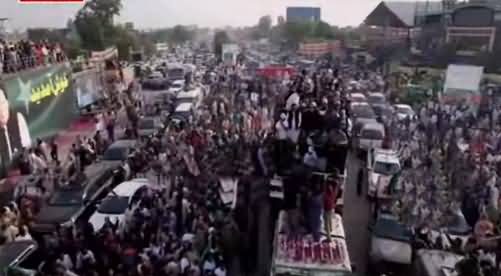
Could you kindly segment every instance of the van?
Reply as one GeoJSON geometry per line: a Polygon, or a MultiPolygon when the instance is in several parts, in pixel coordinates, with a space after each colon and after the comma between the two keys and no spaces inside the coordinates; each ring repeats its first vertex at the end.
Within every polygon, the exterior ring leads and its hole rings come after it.
{"type": "Polygon", "coordinates": [[[383,125],[379,123],[375,122],[371,122],[363,125],[360,130],[358,140],[359,141],[358,145],[360,149],[366,150],[374,148],[382,148],[383,141],[385,136],[385,129],[383,125]]]}

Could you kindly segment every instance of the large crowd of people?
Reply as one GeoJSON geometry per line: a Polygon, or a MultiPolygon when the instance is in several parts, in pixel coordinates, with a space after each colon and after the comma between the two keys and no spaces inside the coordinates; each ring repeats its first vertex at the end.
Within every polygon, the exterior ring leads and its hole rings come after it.
{"type": "MultiPolygon", "coordinates": [[[[38,242],[46,255],[40,274],[51,276],[124,275],[139,276],[174,275],[239,275],[239,270],[245,269],[245,255],[250,243],[245,236],[245,220],[238,216],[238,204],[229,204],[220,196],[221,178],[228,177],[250,182],[259,178],[282,178],[284,182],[284,207],[287,211],[288,229],[296,234],[311,235],[316,242],[321,238],[322,226],[329,232],[337,200],[341,196],[346,155],[350,145],[352,116],[350,108],[350,92],[381,91],[389,98],[389,86],[378,72],[362,73],[352,68],[345,69],[325,63],[313,70],[303,70],[287,79],[269,80],[255,76],[242,78],[237,68],[214,67],[207,79],[202,103],[186,121],[173,122],[164,117],[165,126],[149,137],[138,137],[138,122],[142,115],[165,116],[159,103],[146,103],[136,82],[123,92],[111,94],[106,111],[97,117],[97,131],[90,137],[78,137],[67,156],[62,157],[55,142],[37,141],[33,148],[21,150],[18,166],[22,174],[43,175],[39,185],[41,203],[28,200],[12,203],[0,210],[0,244],[33,238],[29,228],[39,206],[51,195],[57,178],[68,179],[85,171],[86,167],[95,163],[111,142],[123,138],[136,139],[139,145],[130,152],[122,167],[132,178],[148,176],[152,184],[137,205],[128,207],[123,222],[117,224],[108,219],[102,229],[94,229],[88,221],[79,222],[69,228],[58,226],[56,231],[38,242]]],[[[491,99],[493,108],[484,113],[472,112],[471,106],[460,104],[443,104],[432,98],[415,106],[416,116],[398,120],[392,117],[380,119],[386,130],[384,147],[398,150],[402,169],[392,193],[394,200],[376,204],[379,209],[384,208],[396,215],[402,223],[414,229],[416,249],[431,248],[484,257],[499,254],[499,172],[501,161],[499,157],[500,115],[498,102],[494,94],[491,99]],[[450,235],[466,238],[465,244],[459,243],[450,235]]],[[[65,60],[62,48],[45,43],[35,44],[26,41],[13,45],[4,43],[0,50],[4,72],[12,72],[37,65],[65,60]]],[[[497,267],[500,261],[494,260],[490,267],[497,267]]],[[[200,85],[187,81],[186,86],[200,85]]]]}
{"type": "Polygon", "coordinates": [[[14,42],[8,42],[0,39],[0,70],[4,73],[12,73],[34,67],[63,62],[66,58],[65,52],[60,44],[49,43],[48,41],[42,41],[37,43],[27,40],[22,40],[14,42]]]}

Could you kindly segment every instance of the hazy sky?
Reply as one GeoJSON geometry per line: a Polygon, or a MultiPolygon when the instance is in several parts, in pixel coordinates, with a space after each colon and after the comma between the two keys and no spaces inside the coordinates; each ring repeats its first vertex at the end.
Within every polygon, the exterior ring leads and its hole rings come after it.
{"type": "MultiPolygon", "coordinates": [[[[286,6],[312,6],[321,7],[322,19],[328,23],[343,26],[360,24],[369,12],[378,4],[381,0],[179,0],[123,0],[123,9],[119,21],[133,21],[137,29],[154,28],[172,26],[178,24],[193,24],[210,27],[220,27],[229,25],[236,26],[243,26],[256,24],[260,16],[268,14],[272,15],[275,21],[277,16],[285,14],[286,6]]],[[[28,27],[63,27],[69,18],[73,17],[82,4],[19,4],[17,0],[0,0],[0,17],[6,17],[10,18],[7,25],[8,29],[24,29],[28,27]]]]}

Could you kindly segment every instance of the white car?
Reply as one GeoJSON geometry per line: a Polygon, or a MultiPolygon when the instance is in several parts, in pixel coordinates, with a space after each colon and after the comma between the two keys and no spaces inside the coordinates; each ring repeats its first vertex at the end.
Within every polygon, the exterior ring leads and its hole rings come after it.
{"type": "Polygon", "coordinates": [[[395,104],[394,107],[395,112],[398,120],[403,120],[407,118],[408,118],[412,119],[415,115],[415,113],[412,108],[411,106],[404,104],[395,104]]]}
{"type": "Polygon", "coordinates": [[[380,93],[376,92],[374,93],[369,93],[368,97],[367,95],[367,100],[370,105],[385,105],[386,103],[386,98],[383,93],[380,93]]]}
{"type": "Polygon", "coordinates": [[[401,167],[397,152],[393,150],[378,149],[368,150],[367,159],[367,169],[368,191],[369,198],[379,198],[381,199],[391,197],[391,191],[387,190],[393,176],[401,171],[401,167]]]}
{"type": "Polygon", "coordinates": [[[360,149],[369,150],[375,148],[382,148],[385,135],[385,129],[383,125],[377,122],[368,122],[362,126],[358,135],[358,145],[360,149]]]}
{"type": "Polygon", "coordinates": [[[121,224],[124,220],[126,210],[129,208],[133,209],[137,207],[143,195],[151,186],[151,185],[148,179],[141,178],[139,179],[135,179],[121,183],[110,192],[101,202],[94,213],[90,218],[89,221],[92,225],[95,231],[98,231],[104,226],[107,216],[111,222],[121,224]]]}
{"type": "Polygon", "coordinates": [[[182,91],[183,87],[184,89],[185,81],[183,80],[177,80],[173,81],[169,88],[169,92],[176,94],[182,91]]]}
{"type": "Polygon", "coordinates": [[[353,103],[357,103],[361,102],[362,103],[366,103],[367,101],[367,99],[365,95],[361,93],[351,93],[349,96],[349,98],[353,103]]]}

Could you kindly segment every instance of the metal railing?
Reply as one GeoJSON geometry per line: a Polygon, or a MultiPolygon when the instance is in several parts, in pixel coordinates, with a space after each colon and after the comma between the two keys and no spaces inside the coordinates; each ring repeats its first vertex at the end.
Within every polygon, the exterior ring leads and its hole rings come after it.
{"type": "Polygon", "coordinates": [[[42,57],[38,57],[34,55],[30,56],[26,56],[13,58],[9,58],[6,60],[4,56],[0,57],[0,74],[11,74],[21,72],[27,70],[50,65],[67,62],[68,61],[64,53],[57,55],[49,55],[42,57]]]}

